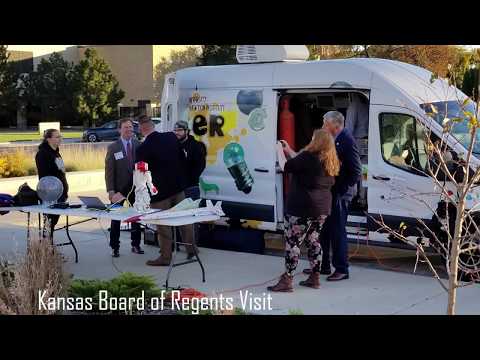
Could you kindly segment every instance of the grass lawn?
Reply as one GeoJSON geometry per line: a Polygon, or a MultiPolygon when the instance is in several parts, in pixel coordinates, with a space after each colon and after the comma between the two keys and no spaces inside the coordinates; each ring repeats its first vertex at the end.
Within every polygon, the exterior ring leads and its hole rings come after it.
{"type": "MultiPolygon", "coordinates": [[[[0,142],[22,141],[35,140],[41,140],[41,135],[37,132],[4,132],[0,131],[0,142]]],[[[83,133],[76,131],[68,131],[62,130],[62,136],[65,138],[81,138],[83,133]]]]}

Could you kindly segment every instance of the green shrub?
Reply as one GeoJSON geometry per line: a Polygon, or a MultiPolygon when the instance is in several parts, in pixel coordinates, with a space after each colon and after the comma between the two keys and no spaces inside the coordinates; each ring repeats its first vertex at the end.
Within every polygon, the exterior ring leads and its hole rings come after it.
{"type": "Polygon", "coordinates": [[[234,315],[249,315],[249,313],[248,313],[241,308],[237,307],[234,310],[234,315]]]}
{"type": "MultiPolygon", "coordinates": [[[[70,297],[81,298],[86,298],[88,297],[93,299],[93,312],[101,312],[99,308],[99,291],[104,290],[108,291],[108,297],[141,297],[143,290],[145,293],[145,301],[148,303],[152,297],[158,297],[161,295],[161,291],[156,285],[153,278],[150,276],[143,276],[127,272],[126,272],[113,279],[107,281],[95,279],[93,280],[83,280],[79,279],[72,281],[68,292],[70,297]]],[[[136,307],[133,311],[137,311],[136,307]]]]}
{"type": "Polygon", "coordinates": [[[304,313],[299,309],[293,309],[292,311],[292,309],[288,311],[288,315],[304,315],[304,313]]]}

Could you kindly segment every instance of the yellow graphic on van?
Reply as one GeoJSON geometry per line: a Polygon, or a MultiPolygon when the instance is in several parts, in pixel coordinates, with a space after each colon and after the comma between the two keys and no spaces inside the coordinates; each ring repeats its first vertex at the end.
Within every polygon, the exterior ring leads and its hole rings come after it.
{"type": "Polygon", "coordinates": [[[218,152],[224,148],[229,142],[238,142],[241,136],[245,136],[247,132],[242,130],[236,135],[233,134],[238,126],[238,111],[225,111],[215,114],[210,114],[208,110],[189,112],[189,119],[191,119],[192,123],[193,132],[196,139],[203,142],[207,148],[207,165],[211,165],[217,163],[218,152]]]}
{"type": "Polygon", "coordinates": [[[259,229],[259,228],[263,223],[263,221],[251,220],[246,220],[242,225],[242,227],[246,228],[259,229]]]}

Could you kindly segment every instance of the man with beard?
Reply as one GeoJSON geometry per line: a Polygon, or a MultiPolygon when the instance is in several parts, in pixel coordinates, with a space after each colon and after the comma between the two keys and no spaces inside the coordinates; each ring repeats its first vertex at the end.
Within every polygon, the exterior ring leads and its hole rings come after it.
{"type": "Polygon", "coordinates": [[[204,144],[198,141],[192,136],[190,136],[190,131],[188,127],[188,123],[185,121],[178,121],[175,125],[174,132],[179,142],[181,147],[185,154],[186,160],[187,188],[184,190],[186,198],[190,197],[194,200],[199,199],[200,195],[199,184],[199,178],[206,165],[206,148],[204,144]]]}

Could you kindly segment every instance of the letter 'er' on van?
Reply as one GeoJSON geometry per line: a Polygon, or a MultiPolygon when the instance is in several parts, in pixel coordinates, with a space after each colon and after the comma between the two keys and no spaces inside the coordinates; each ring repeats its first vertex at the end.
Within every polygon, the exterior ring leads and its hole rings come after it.
{"type": "MultiPolygon", "coordinates": [[[[200,178],[201,198],[224,201],[222,207],[229,218],[248,220],[247,225],[253,228],[274,231],[283,230],[284,183],[277,159],[277,144],[281,131],[281,112],[287,110],[294,114],[294,126],[287,135],[294,139],[296,151],[308,144],[315,128],[321,127],[323,114],[331,110],[338,110],[345,115],[346,125],[352,132],[358,143],[363,169],[363,175],[352,203],[348,226],[349,240],[400,247],[387,236],[376,232],[378,225],[370,218],[381,215],[387,224],[396,228],[402,223],[417,225],[416,217],[430,222],[440,197],[440,192],[434,189],[434,181],[421,173],[428,161],[422,129],[416,119],[427,126],[433,137],[441,137],[443,117],[460,117],[459,106],[467,96],[443,79],[432,81],[432,73],[422,68],[397,61],[367,58],[305,61],[310,56],[305,45],[238,45],[237,50],[238,65],[192,67],[180,70],[166,76],[162,100],[162,131],[171,131],[177,120],[187,120],[193,136],[207,146],[207,166],[200,178]],[[433,104],[440,114],[434,119],[429,116],[429,104],[433,104]],[[411,199],[414,194],[418,201],[411,199]]],[[[468,128],[464,125],[454,129],[454,137],[448,138],[448,147],[452,153],[461,154],[466,152],[468,128]]],[[[470,208],[480,203],[480,186],[473,189],[468,198],[470,208]]],[[[465,110],[475,113],[475,104],[469,101],[465,110]]],[[[475,145],[475,152],[480,153],[480,138],[475,145]]],[[[474,168],[480,164],[475,157],[471,162],[474,168]]]]}

